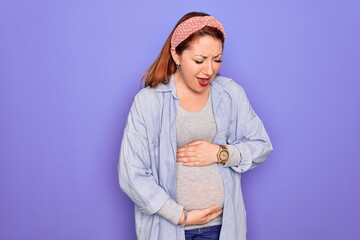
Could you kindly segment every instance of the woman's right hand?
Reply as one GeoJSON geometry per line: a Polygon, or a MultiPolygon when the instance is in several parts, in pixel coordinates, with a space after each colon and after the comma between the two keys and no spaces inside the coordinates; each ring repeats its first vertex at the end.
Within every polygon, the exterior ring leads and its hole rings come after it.
{"type": "MultiPolygon", "coordinates": [[[[219,210],[217,205],[213,205],[205,209],[198,210],[194,210],[188,211],[188,215],[187,220],[185,225],[202,225],[207,223],[219,216],[224,211],[221,209],[219,210]]],[[[185,216],[185,213],[184,213],[179,222],[179,224],[183,224],[185,216]]]]}

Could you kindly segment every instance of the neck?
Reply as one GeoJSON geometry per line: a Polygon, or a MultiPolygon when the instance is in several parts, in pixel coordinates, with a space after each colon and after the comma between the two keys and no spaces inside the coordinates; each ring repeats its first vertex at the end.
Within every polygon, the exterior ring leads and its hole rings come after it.
{"type": "Polygon", "coordinates": [[[186,86],[182,80],[178,80],[181,79],[175,73],[174,77],[174,81],[176,89],[177,96],[180,102],[180,106],[189,111],[194,112],[201,110],[206,104],[208,100],[211,88],[209,86],[205,91],[199,92],[193,91],[186,86]]]}

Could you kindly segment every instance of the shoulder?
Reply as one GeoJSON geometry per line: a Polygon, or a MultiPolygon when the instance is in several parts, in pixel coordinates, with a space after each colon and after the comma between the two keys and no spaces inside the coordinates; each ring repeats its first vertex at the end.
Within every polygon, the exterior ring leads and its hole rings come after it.
{"type": "Polygon", "coordinates": [[[150,98],[155,96],[155,92],[154,88],[146,87],[144,88],[142,88],[135,96],[135,98],[146,99],[146,98],[150,98]]]}
{"type": "Polygon", "coordinates": [[[230,78],[222,76],[216,76],[213,81],[213,87],[228,94],[233,97],[240,97],[246,94],[243,87],[237,82],[230,78]]]}
{"type": "Polygon", "coordinates": [[[159,97],[159,95],[154,88],[146,87],[142,89],[135,95],[134,102],[135,103],[139,103],[143,105],[153,104],[157,102],[159,97]]]}
{"type": "Polygon", "coordinates": [[[142,89],[135,95],[132,106],[130,111],[143,116],[145,118],[149,119],[153,119],[157,118],[159,112],[163,107],[163,102],[164,102],[163,98],[162,93],[156,90],[156,88],[154,88],[146,87],[142,89]]]}

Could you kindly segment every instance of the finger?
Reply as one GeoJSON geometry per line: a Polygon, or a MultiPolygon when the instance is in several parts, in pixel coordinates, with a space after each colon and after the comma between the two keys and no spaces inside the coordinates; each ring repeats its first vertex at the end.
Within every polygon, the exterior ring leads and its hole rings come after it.
{"type": "Polygon", "coordinates": [[[200,144],[204,142],[204,140],[197,140],[192,142],[191,141],[188,145],[187,143],[187,146],[195,146],[200,144]]]}
{"type": "Polygon", "coordinates": [[[179,162],[183,163],[187,162],[187,158],[185,157],[177,157],[176,160],[176,162],[179,162]]]}
{"type": "Polygon", "coordinates": [[[192,164],[197,162],[196,158],[194,157],[179,157],[175,160],[178,162],[181,162],[185,164],[192,164]]]}
{"type": "Polygon", "coordinates": [[[193,147],[186,147],[182,148],[178,148],[177,150],[177,153],[190,152],[194,152],[195,148],[193,147]]]}
{"type": "Polygon", "coordinates": [[[200,162],[196,162],[184,161],[183,164],[183,166],[202,166],[205,165],[200,162]]]}
{"type": "Polygon", "coordinates": [[[186,151],[186,147],[179,147],[181,148],[177,148],[177,152],[182,152],[186,151]]]}
{"type": "Polygon", "coordinates": [[[194,157],[195,155],[195,153],[193,152],[180,152],[175,156],[180,157],[194,157]]]}
{"type": "Polygon", "coordinates": [[[195,149],[193,148],[188,147],[186,148],[178,148],[176,151],[176,153],[183,153],[194,152],[195,149]]]}
{"type": "Polygon", "coordinates": [[[184,155],[189,151],[186,150],[177,150],[177,155],[184,155]]]}
{"type": "Polygon", "coordinates": [[[223,210],[221,209],[208,215],[209,220],[211,221],[211,220],[216,218],[217,217],[222,214],[223,210]]]}
{"type": "Polygon", "coordinates": [[[209,214],[210,214],[217,211],[218,209],[219,211],[219,209],[218,205],[213,205],[205,209],[204,209],[208,215],[209,214]]]}

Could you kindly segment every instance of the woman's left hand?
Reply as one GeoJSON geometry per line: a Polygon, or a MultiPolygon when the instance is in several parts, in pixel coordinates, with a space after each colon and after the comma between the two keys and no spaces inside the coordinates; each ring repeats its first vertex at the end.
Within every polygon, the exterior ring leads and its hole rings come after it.
{"type": "Polygon", "coordinates": [[[177,148],[177,157],[176,161],[179,162],[183,163],[184,166],[207,166],[217,162],[217,154],[219,150],[219,145],[214,144],[204,140],[200,140],[189,143],[185,147],[177,148]]]}

